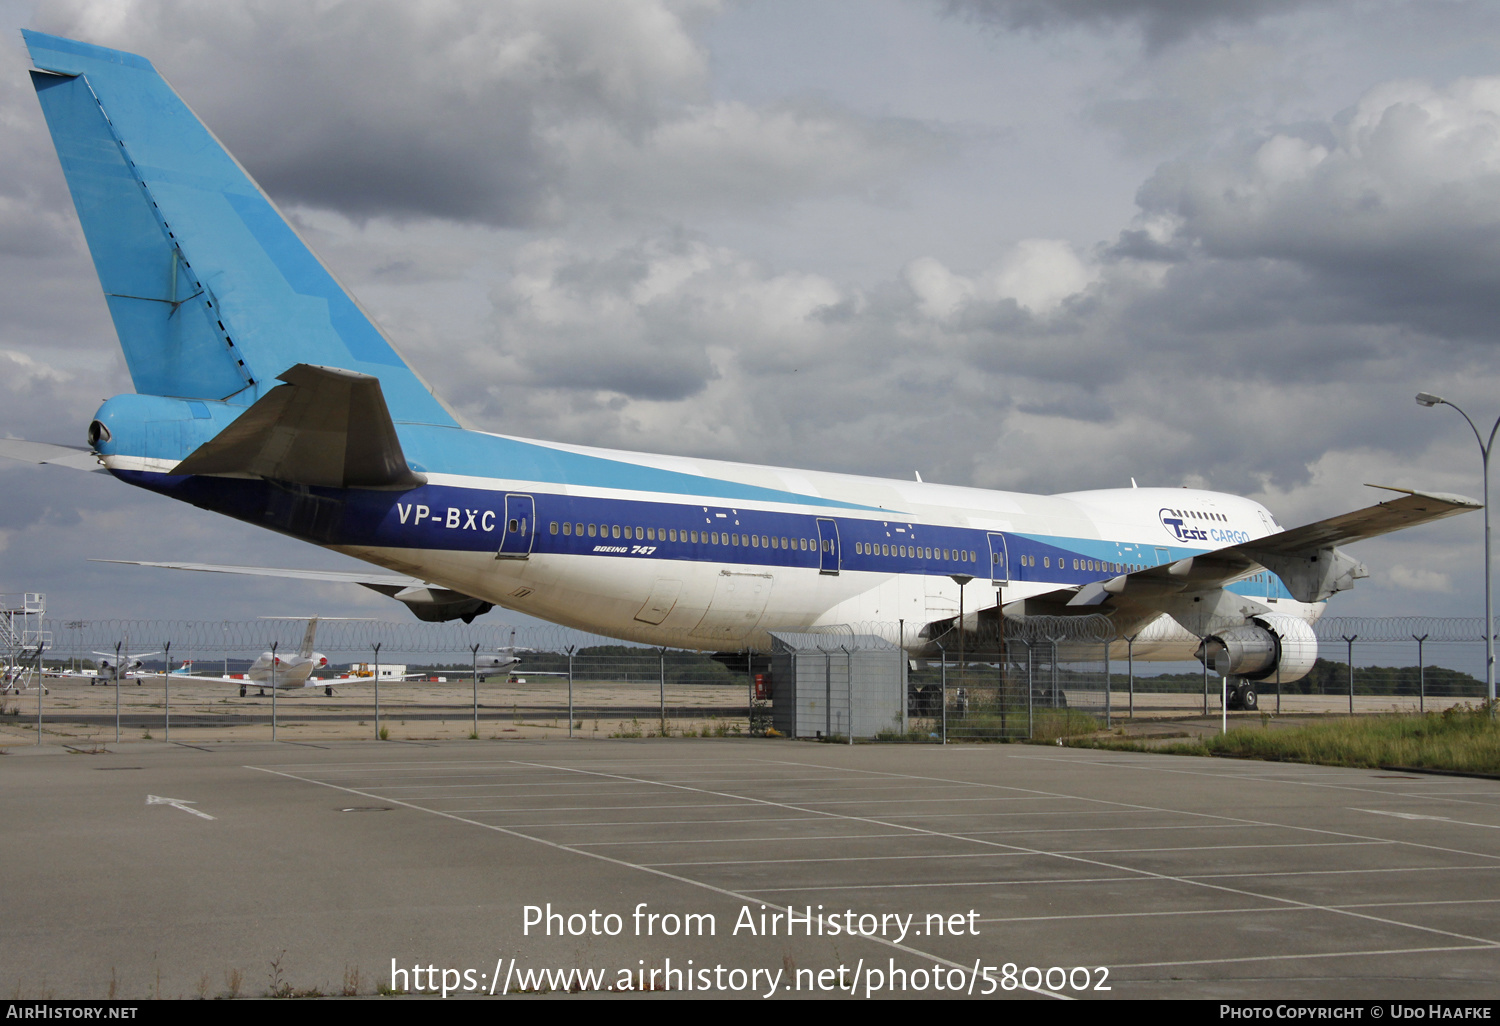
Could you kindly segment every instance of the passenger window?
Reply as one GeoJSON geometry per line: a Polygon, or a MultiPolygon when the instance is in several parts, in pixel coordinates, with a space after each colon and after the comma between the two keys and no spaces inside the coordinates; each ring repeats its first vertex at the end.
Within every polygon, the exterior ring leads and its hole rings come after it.
{"type": "Polygon", "coordinates": [[[611,537],[618,540],[621,536],[621,529],[619,525],[611,525],[611,537]]]}
{"type": "Polygon", "coordinates": [[[571,536],[572,532],[572,525],[569,521],[562,524],[562,533],[566,536],[571,536]]]}
{"type": "Polygon", "coordinates": [[[550,534],[555,535],[559,533],[559,526],[558,522],[550,522],[550,534]]]}

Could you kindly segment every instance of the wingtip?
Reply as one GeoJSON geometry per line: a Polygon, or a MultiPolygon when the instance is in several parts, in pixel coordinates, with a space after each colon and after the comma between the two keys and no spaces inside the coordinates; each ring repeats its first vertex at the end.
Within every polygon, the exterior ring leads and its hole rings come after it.
{"type": "Polygon", "coordinates": [[[1432,492],[1370,483],[1366,483],[1366,487],[1396,492],[1416,497],[1430,499],[1456,506],[1476,509],[1483,508],[1483,503],[1468,497],[1454,493],[1446,493],[1432,492]]]}

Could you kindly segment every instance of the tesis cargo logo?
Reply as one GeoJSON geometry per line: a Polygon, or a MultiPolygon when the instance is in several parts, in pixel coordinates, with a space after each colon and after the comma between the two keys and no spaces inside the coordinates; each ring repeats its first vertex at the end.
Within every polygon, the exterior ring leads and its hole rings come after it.
{"type": "Polygon", "coordinates": [[[1205,529],[1188,523],[1178,511],[1162,508],[1159,512],[1159,518],[1164,528],[1178,541],[1207,541],[1210,537],[1205,529]]]}
{"type": "Polygon", "coordinates": [[[1237,544],[1249,541],[1249,535],[1243,531],[1216,527],[1206,528],[1190,522],[1180,510],[1163,509],[1159,510],[1159,520],[1166,531],[1178,542],[1203,542],[1207,541],[1219,543],[1237,544]]]}

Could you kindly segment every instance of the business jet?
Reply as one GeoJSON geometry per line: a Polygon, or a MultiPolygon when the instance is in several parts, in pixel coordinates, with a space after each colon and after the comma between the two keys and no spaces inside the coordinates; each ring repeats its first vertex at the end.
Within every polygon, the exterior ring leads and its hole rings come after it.
{"type": "Polygon", "coordinates": [[[1311,627],[1329,597],[1352,586],[1367,570],[1338,546],[1476,509],[1480,504],[1460,496],[1408,491],[1364,509],[1285,531],[1260,502],[1207,490],[1145,487],[1037,495],[629,452],[535,440],[469,429],[432,391],[302,240],[273,203],[144,57],[26,30],[33,81],[137,391],[105,400],[87,429],[88,448],[0,441],[0,451],[19,459],[101,470],[126,483],[347,554],[405,576],[394,595],[424,619],[471,618],[494,605],[619,639],[724,652],[765,646],[769,629],[879,623],[917,658],[1010,617],[1103,613],[1123,639],[1147,632],[1164,639],[1136,658],[1200,658],[1228,677],[1293,681],[1311,669],[1318,648],[1311,627]]]}
{"type": "Polygon", "coordinates": [[[145,669],[144,659],[160,653],[156,652],[146,652],[131,654],[121,654],[112,652],[94,651],[93,655],[100,657],[96,668],[76,670],[66,669],[44,670],[46,676],[61,679],[87,679],[91,684],[108,684],[120,681],[133,681],[139,685],[143,676],[149,675],[145,669]]]}
{"type": "MultiPolygon", "coordinates": [[[[330,667],[329,657],[314,649],[319,617],[309,617],[300,649],[295,653],[267,650],[258,655],[244,674],[196,675],[188,671],[190,663],[169,675],[176,680],[239,684],[239,697],[246,697],[250,685],[258,687],[257,697],[265,697],[267,687],[277,690],[301,690],[322,687],[328,697],[334,694],[333,685],[348,682],[358,682],[364,679],[355,674],[320,677],[313,675],[330,667]]],[[[408,674],[401,679],[416,675],[408,674]]]]}

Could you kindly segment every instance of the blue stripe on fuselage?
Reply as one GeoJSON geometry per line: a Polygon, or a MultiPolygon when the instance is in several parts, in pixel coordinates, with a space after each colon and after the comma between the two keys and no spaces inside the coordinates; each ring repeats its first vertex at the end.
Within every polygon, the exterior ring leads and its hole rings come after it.
{"type": "MultiPolygon", "coordinates": [[[[530,553],[811,568],[820,567],[818,520],[833,520],[837,527],[842,571],[921,576],[963,574],[985,579],[990,563],[989,531],[847,516],[609,497],[559,495],[533,491],[528,494],[535,506],[530,553]]],[[[506,491],[433,484],[403,492],[308,487],[257,480],[114,471],[124,481],[217,512],[322,545],[485,552],[498,552],[506,529],[506,491]]],[[[1092,539],[1039,538],[1006,533],[1010,581],[1058,586],[1078,585],[1127,573],[1135,546],[1092,539]],[[1128,558],[1105,560],[1080,552],[1103,546],[1128,558]]],[[[1196,550],[1172,548],[1170,559],[1183,558],[1196,550]]]]}

